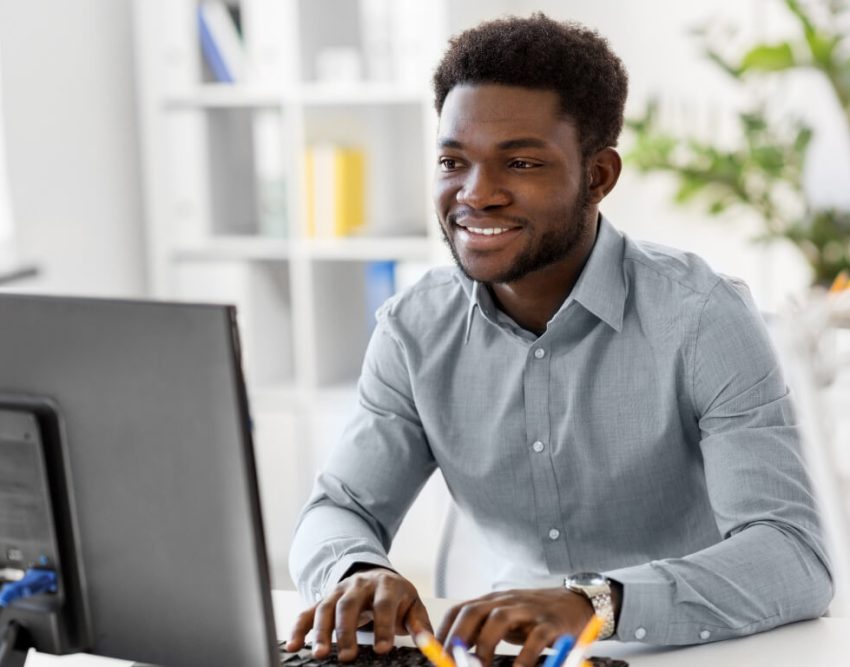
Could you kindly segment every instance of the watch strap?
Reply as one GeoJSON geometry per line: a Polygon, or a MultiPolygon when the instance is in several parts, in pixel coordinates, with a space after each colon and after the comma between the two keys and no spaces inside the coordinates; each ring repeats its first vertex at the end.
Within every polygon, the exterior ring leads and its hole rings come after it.
{"type": "Polygon", "coordinates": [[[564,585],[567,590],[582,595],[589,600],[595,613],[603,622],[598,639],[603,640],[613,636],[615,629],[615,619],[610,580],[606,580],[604,586],[597,586],[587,587],[572,581],[569,577],[564,580],[564,585]]]}
{"type": "Polygon", "coordinates": [[[603,625],[598,638],[600,640],[607,639],[613,635],[615,627],[614,611],[612,597],[610,593],[603,593],[588,597],[596,615],[602,619],[603,625]]]}

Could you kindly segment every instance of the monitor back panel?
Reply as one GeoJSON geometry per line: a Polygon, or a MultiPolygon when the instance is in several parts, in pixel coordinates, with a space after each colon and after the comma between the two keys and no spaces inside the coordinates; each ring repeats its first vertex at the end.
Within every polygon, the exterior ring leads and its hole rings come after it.
{"type": "Polygon", "coordinates": [[[0,295],[0,394],[26,393],[54,400],[64,421],[72,488],[75,499],[87,598],[94,640],[93,653],[163,665],[272,665],[276,658],[269,581],[247,407],[240,366],[234,311],[226,307],[0,295]]]}

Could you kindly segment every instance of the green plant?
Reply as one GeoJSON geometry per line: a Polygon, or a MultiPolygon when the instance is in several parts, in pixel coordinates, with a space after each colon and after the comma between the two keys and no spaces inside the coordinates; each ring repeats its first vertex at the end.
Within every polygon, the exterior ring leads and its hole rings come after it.
{"type": "MultiPolygon", "coordinates": [[[[809,199],[803,185],[804,162],[813,131],[800,119],[784,120],[769,115],[767,102],[763,100],[751,109],[736,116],[740,127],[738,146],[719,146],[708,140],[691,137],[682,138],[663,128],[659,116],[657,103],[651,101],[642,117],[630,119],[626,124],[634,133],[634,145],[626,156],[626,161],[644,173],[661,171],[673,174],[678,184],[674,198],[677,203],[700,201],[711,215],[719,216],[735,206],[756,212],[763,223],[763,231],[757,238],[763,242],[786,238],[802,251],[813,270],[815,284],[829,284],[840,271],[850,271],[850,211],[816,207],[809,199]]],[[[706,30],[695,31],[703,41],[706,56],[741,85],[751,89],[763,78],[798,69],[815,70],[825,77],[841,109],[850,133],[850,34],[842,30],[850,16],[847,0],[780,0],[794,18],[799,34],[785,41],[755,44],[737,57],[728,56],[710,39],[706,30]]]]}

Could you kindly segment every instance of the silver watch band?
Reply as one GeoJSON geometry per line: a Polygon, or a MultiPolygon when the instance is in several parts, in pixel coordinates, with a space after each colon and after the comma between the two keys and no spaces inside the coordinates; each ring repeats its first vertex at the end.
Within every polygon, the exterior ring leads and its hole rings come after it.
{"type": "Polygon", "coordinates": [[[606,639],[612,636],[615,630],[615,623],[614,608],[611,593],[611,582],[601,574],[595,573],[579,573],[565,578],[564,585],[567,590],[584,596],[591,604],[595,614],[602,620],[603,624],[598,639],[606,639]]]}
{"type": "Polygon", "coordinates": [[[598,639],[603,640],[612,636],[615,629],[615,624],[613,602],[610,593],[603,593],[589,597],[589,600],[594,609],[594,613],[603,620],[603,625],[598,639]]]}

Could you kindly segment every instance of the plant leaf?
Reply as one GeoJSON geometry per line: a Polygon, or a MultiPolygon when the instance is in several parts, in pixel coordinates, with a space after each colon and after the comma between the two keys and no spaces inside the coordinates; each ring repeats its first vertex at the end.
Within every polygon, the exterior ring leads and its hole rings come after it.
{"type": "Polygon", "coordinates": [[[781,42],[776,44],[759,44],[749,50],[743,57],[738,70],[742,72],[755,71],[780,71],[789,69],[799,65],[795,58],[791,44],[787,42],[781,42]]]}
{"type": "Polygon", "coordinates": [[[680,184],[674,196],[674,201],[679,204],[685,203],[693,199],[698,194],[708,185],[707,181],[697,177],[683,175],[680,180],[680,184]]]}
{"type": "Polygon", "coordinates": [[[817,32],[807,33],[806,37],[814,62],[826,70],[832,68],[835,49],[839,42],[837,38],[817,32]]]}

